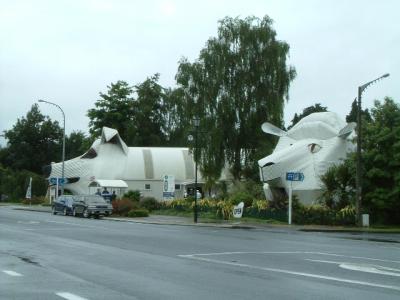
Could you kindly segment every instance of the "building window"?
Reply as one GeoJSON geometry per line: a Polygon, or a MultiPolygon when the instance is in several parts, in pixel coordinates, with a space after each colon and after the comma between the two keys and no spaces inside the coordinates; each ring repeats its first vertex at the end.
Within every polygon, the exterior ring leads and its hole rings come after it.
{"type": "Polygon", "coordinates": [[[145,190],[150,190],[151,189],[151,185],[149,184],[145,184],[145,190]]]}
{"type": "Polygon", "coordinates": [[[181,185],[179,184],[175,184],[175,190],[181,190],[181,185]]]}

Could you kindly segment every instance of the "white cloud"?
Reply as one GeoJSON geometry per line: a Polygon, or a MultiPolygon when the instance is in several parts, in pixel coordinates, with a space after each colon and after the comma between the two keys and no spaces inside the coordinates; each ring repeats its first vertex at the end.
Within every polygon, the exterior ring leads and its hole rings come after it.
{"type": "MultiPolygon", "coordinates": [[[[267,14],[273,19],[278,38],[290,44],[290,63],[296,67],[298,74],[290,89],[290,100],[286,106],[285,120],[290,122],[294,113],[318,102],[345,117],[357,92],[357,86],[387,72],[392,73],[390,77],[368,89],[363,98],[363,106],[371,107],[374,99],[389,95],[400,101],[400,76],[397,72],[400,68],[400,24],[397,20],[400,3],[396,1],[367,2],[363,0],[353,1],[226,1],[178,1],[166,0],[138,1],[122,0],[82,1],[74,0],[0,1],[0,131],[11,128],[19,117],[24,116],[38,98],[45,98],[62,106],[67,116],[67,132],[74,130],[87,130],[88,122],[86,115],[88,109],[93,107],[100,91],[105,92],[109,83],[124,79],[134,85],[157,72],[161,73],[161,85],[173,86],[179,58],[185,56],[192,60],[196,58],[209,37],[216,35],[219,20],[226,16],[263,16],[267,14]]],[[[59,120],[58,112],[48,107],[41,107],[41,111],[59,120]]]]}

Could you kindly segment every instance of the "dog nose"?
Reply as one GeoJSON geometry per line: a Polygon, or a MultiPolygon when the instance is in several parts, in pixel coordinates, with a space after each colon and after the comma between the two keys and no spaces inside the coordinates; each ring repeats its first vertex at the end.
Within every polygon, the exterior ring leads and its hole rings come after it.
{"type": "Polygon", "coordinates": [[[280,168],[279,164],[276,164],[272,162],[268,162],[261,168],[262,172],[262,177],[264,182],[267,181],[272,180],[281,176],[282,171],[280,168]]]}

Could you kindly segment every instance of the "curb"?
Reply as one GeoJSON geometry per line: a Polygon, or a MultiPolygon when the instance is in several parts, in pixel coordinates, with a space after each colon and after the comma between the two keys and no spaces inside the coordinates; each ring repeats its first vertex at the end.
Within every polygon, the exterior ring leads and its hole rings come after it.
{"type": "Polygon", "coordinates": [[[236,229],[257,229],[258,227],[247,225],[224,224],[210,223],[183,223],[171,222],[165,221],[167,222],[152,221],[142,220],[128,219],[124,219],[108,217],[104,217],[103,219],[106,220],[118,222],[122,222],[135,223],[142,224],[163,225],[184,226],[206,227],[213,227],[236,229]]]}
{"type": "Polygon", "coordinates": [[[11,209],[16,210],[31,211],[38,212],[51,213],[51,210],[47,210],[33,209],[25,207],[14,207],[11,209]]]}

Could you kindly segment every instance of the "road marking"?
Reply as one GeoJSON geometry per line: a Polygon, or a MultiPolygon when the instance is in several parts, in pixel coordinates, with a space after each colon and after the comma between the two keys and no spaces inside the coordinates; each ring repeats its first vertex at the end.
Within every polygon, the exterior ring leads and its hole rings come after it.
{"type": "Polygon", "coordinates": [[[400,277],[400,269],[397,269],[378,265],[368,264],[361,264],[346,262],[329,261],[321,260],[306,259],[304,260],[315,262],[326,263],[331,264],[335,264],[344,269],[364,272],[385,275],[400,277]]]}
{"type": "Polygon", "coordinates": [[[76,223],[69,222],[57,221],[49,220],[45,220],[45,222],[50,223],[60,224],[65,225],[70,225],[85,228],[106,229],[104,230],[110,229],[106,227],[105,227],[89,225],[85,225],[76,223]]]}
{"type": "Polygon", "coordinates": [[[41,222],[37,221],[19,221],[16,223],[23,224],[38,224],[41,222]]]}
{"type": "Polygon", "coordinates": [[[202,256],[213,256],[226,255],[259,254],[304,254],[321,255],[337,257],[341,257],[367,260],[384,262],[395,263],[400,264],[400,261],[394,260],[379,259],[375,258],[356,256],[349,256],[340,254],[328,253],[321,252],[305,251],[265,251],[257,252],[250,251],[246,252],[231,252],[203,253],[199,253],[191,254],[189,255],[202,256]]]}
{"type": "Polygon", "coordinates": [[[372,266],[366,266],[349,263],[344,263],[339,265],[340,268],[351,270],[364,272],[378,274],[392,276],[400,277],[400,270],[396,269],[388,268],[381,266],[376,266],[370,265],[372,266]]]}
{"type": "Polygon", "coordinates": [[[309,273],[299,272],[289,270],[273,268],[263,267],[256,266],[233,262],[223,261],[202,257],[198,257],[195,255],[177,255],[180,257],[195,260],[203,261],[216,264],[220,264],[251,269],[258,270],[273,272],[292,275],[306,277],[339,282],[360,285],[364,286],[375,287],[394,290],[396,291],[400,291],[400,287],[396,286],[386,285],[369,282],[354,280],[340,278],[309,273]]]}
{"type": "Polygon", "coordinates": [[[16,277],[20,276],[24,276],[23,275],[14,271],[8,270],[3,270],[4,273],[8,275],[16,277]]]}
{"type": "Polygon", "coordinates": [[[89,300],[86,298],[84,298],[74,294],[66,292],[60,292],[56,293],[56,295],[65,299],[70,300],[89,300]]]}

